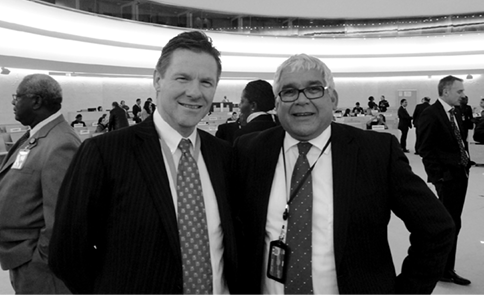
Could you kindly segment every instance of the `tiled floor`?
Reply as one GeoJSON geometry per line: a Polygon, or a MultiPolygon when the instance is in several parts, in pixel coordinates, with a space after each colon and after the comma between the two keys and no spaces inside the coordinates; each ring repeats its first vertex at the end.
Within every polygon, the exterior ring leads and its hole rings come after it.
{"type": "MultiPolygon", "coordinates": [[[[464,211],[462,217],[463,225],[460,233],[457,254],[456,269],[459,274],[471,280],[472,284],[468,286],[461,286],[450,283],[439,282],[436,287],[433,294],[484,294],[484,179],[484,167],[472,167],[470,175],[469,184],[464,211]]],[[[392,216],[389,226],[389,238],[397,273],[399,273],[402,262],[406,254],[409,245],[408,232],[402,222],[396,216],[392,216]]],[[[420,157],[413,154],[412,148],[411,153],[406,154],[415,173],[426,180],[426,175],[420,157]]],[[[12,294],[14,293],[9,281],[8,272],[0,271],[0,294],[12,294]]],[[[471,158],[478,163],[484,163],[484,145],[477,145],[471,144],[470,147],[471,158]]],[[[408,141],[409,146],[411,149],[414,143],[414,133],[410,131],[408,141]]]]}

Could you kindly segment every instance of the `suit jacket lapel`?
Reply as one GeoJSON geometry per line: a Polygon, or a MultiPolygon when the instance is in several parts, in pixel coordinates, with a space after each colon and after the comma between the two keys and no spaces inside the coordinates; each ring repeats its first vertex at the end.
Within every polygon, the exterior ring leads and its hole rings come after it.
{"type": "MultiPolygon", "coordinates": [[[[35,138],[35,142],[42,138],[46,137],[50,130],[63,121],[65,121],[65,120],[62,114],[58,117],[50,122],[35,133],[31,138],[35,138]]],[[[16,143],[11,149],[14,152],[11,154],[9,153],[4,161],[5,161],[3,166],[0,166],[0,173],[4,171],[6,168],[11,166],[14,162],[16,158],[18,152],[16,143]]],[[[27,146],[32,139],[29,139],[22,144],[23,147],[27,146]]]]}
{"type": "MultiPolygon", "coordinates": [[[[445,129],[448,134],[451,138],[454,138],[455,143],[458,144],[457,139],[452,128],[453,128],[450,122],[449,116],[445,110],[442,104],[438,100],[435,104],[438,117],[441,122],[442,126],[445,126],[445,129]]],[[[457,126],[459,126],[459,130],[462,130],[458,119],[456,114],[455,118],[457,126]]],[[[462,138],[462,134],[461,132],[461,136],[462,138]]]]}
{"type": "Polygon", "coordinates": [[[264,146],[260,150],[260,156],[258,159],[258,169],[262,171],[267,171],[267,173],[263,173],[255,183],[260,187],[260,204],[262,205],[254,209],[258,211],[258,215],[263,222],[258,222],[262,226],[260,231],[265,231],[265,222],[267,218],[267,213],[271,190],[276,168],[281,150],[284,142],[285,132],[283,128],[280,125],[278,128],[274,129],[262,144],[264,146]]]}
{"type": "Polygon", "coordinates": [[[347,185],[352,183],[356,183],[356,179],[358,148],[357,144],[354,143],[352,137],[348,136],[343,127],[335,123],[331,123],[332,133],[332,143],[331,143],[333,178],[333,205],[334,227],[334,241],[335,261],[337,270],[343,254],[343,250],[345,246],[347,235],[346,233],[349,223],[351,203],[351,199],[356,193],[356,189],[354,185],[347,185]]]}
{"type": "Polygon", "coordinates": [[[159,137],[154,125],[153,117],[151,115],[143,122],[132,127],[135,131],[135,140],[132,141],[134,156],[137,160],[139,167],[148,186],[150,193],[160,217],[160,221],[163,225],[167,234],[167,239],[172,247],[173,253],[181,258],[178,230],[177,218],[176,216],[166,168],[161,150],[161,146],[159,141],[159,137]]]}

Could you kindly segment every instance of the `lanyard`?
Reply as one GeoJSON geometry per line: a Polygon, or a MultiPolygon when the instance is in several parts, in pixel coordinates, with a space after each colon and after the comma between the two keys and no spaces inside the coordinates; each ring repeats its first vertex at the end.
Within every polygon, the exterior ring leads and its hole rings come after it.
{"type": "MultiPolygon", "coordinates": [[[[284,212],[282,216],[283,220],[287,220],[289,216],[289,206],[290,204],[294,199],[304,183],[309,176],[322,155],[325,151],[329,145],[331,141],[331,137],[330,137],[323,148],[323,149],[316,160],[307,172],[303,177],[296,188],[290,193],[284,212]]],[[[286,164],[285,153],[283,149],[285,147],[281,147],[283,155],[284,168],[286,183],[286,189],[287,187],[287,173],[286,164]]]]}
{"type": "MultiPolygon", "coordinates": [[[[168,164],[170,172],[175,185],[175,190],[177,186],[177,168],[176,170],[174,159],[170,149],[162,137],[160,135],[160,140],[163,152],[165,155],[166,160],[168,164]]],[[[198,157],[200,152],[200,148],[201,142],[199,135],[197,131],[197,135],[193,156],[195,162],[198,162],[198,157]]]]}

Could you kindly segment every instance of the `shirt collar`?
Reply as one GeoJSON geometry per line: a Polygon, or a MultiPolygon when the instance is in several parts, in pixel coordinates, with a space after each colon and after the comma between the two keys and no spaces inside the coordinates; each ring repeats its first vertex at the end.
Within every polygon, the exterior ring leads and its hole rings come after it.
{"type": "MultiPolygon", "coordinates": [[[[313,146],[319,149],[321,152],[328,141],[331,135],[331,125],[329,125],[319,136],[309,141],[313,146]]],[[[297,145],[300,141],[294,138],[286,131],[286,134],[284,140],[284,148],[286,153],[293,147],[297,145]]],[[[329,149],[325,149],[327,150],[323,153],[325,154],[329,154],[329,149]]]]}
{"type": "Polygon", "coordinates": [[[37,124],[30,132],[30,137],[31,137],[36,133],[43,127],[54,120],[62,115],[60,108],[58,111],[45,119],[37,124]]]}
{"type": "Polygon", "coordinates": [[[246,121],[248,122],[246,123],[248,123],[257,117],[261,115],[268,114],[265,112],[259,111],[261,112],[255,112],[249,115],[246,121]]]}
{"type": "MultiPolygon", "coordinates": [[[[162,118],[158,111],[155,111],[153,115],[155,127],[159,137],[164,140],[173,155],[175,153],[181,140],[183,137],[162,118]]],[[[188,137],[192,144],[192,148],[195,146],[197,138],[197,132],[192,132],[188,137]]],[[[193,130],[196,131],[196,128],[193,130]]]]}
{"type": "Polygon", "coordinates": [[[449,113],[450,110],[453,109],[453,106],[451,106],[446,102],[439,97],[437,99],[439,100],[443,107],[446,113],[449,113]]]}

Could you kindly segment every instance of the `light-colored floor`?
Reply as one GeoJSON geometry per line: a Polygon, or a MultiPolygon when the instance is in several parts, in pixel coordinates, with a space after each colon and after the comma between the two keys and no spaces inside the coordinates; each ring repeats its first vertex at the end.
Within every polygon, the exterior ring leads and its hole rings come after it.
{"type": "MultiPolygon", "coordinates": [[[[469,184],[464,211],[462,215],[462,228],[459,237],[456,264],[456,271],[462,276],[471,280],[472,284],[468,286],[461,286],[451,283],[439,282],[434,290],[433,294],[484,294],[484,167],[472,167],[470,175],[469,184]]],[[[397,273],[399,273],[402,262],[406,254],[409,245],[408,232],[402,222],[397,217],[393,215],[389,225],[389,239],[393,255],[397,273]]],[[[426,176],[420,157],[413,154],[413,148],[415,140],[415,136],[413,130],[409,131],[408,146],[411,151],[407,156],[414,172],[425,180],[426,176]]],[[[0,271],[0,294],[14,294],[13,290],[10,284],[8,272],[4,271],[0,271]]],[[[480,145],[470,144],[471,159],[478,163],[484,163],[484,145],[480,145]]]]}

